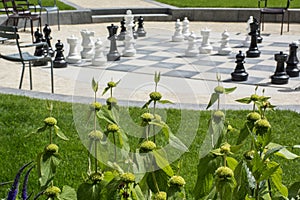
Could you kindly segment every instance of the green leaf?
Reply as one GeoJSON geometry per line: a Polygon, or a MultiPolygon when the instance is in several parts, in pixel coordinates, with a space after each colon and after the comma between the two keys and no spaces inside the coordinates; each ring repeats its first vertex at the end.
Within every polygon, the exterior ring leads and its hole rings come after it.
{"type": "Polygon", "coordinates": [[[161,149],[157,150],[152,151],[152,153],[155,159],[157,165],[169,176],[173,176],[174,174],[174,173],[170,165],[165,152],[161,149]]]}
{"type": "Polygon", "coordinates": [[[77,198],[76,192],[75,189],[72,188],[72,187],[65,185],[67,186],[63,186],[62,191],[58,198],[60,200],[76,200],[77,198]]]}
{"type": "Polygon", "coordinates": [[[160,81],[160,72],[156,73],[158,72],[155,72],[154,81],[156,84],[160,81]]]}
{"type": "Polygon", "coordinates": [[[224,93],[227,94],[232,93],[234,91],[236,91],[234,90],[238,87],[234,87],[232,88],[224,88],[224,93]]]}
{"type": "Polygon", "coordinates": [[[219,94],[217,93],[212,93],[211,98],[210,96],[210,100],[206,108],[207,109],[211,107],[219,98],[219,94]]]}
{"type": "Polygon", "coordinates": [[[97,92],[98,90],[98,81],[97,83],[93,77],[92,82],[92,88],[94,92],[97,92]]]}
{"type": "Polygon", "coordinates": [[[243,161],[239,162],[234,171],[234,175],[236,180],[237,186],[238,187],[235,187],[233,196],[235,197],[232,199],[245,199],[246,196],[248,192],[249,188],[253,184],[249,183],[249,181],[247,175],[246,167],[247,167],[245,163],[243,161]]]}
{"type": "Polygon", "coordinates": [[[102,93],[102,97],[110,88],[111,87],[107,87],[105,88],[104,89],[102,93]]]}
{"type": "Polygon", "coordinates": [[[282,157],[286,159],[291,160],[298,158],[299,158],[299,156],[291,152],[283,146],[279,144],[275,143],[269,143],[267,147],[269,148],[267,149],[270,149],[282,147],[284,147],[279,150],[279,151],[274,154],[281,157],[282,157]]]}
{"type": "Polygon", "coordinates": [[[169,100],[159,100],[158,102],[162,104],[175,104],[169,100]]]}
{"type": "MultiPolygon", "coordinates": [[[[282,179],[282,175],[283,173],[282,168],[278,167],[276,171],[271,175],[271,179],[273,183],[277,189],[280,193],[282,195],[285,197],[289,196],[288,195],[288,190],[286,186],[284,184],[283,186],[282,179]]],[[[272,161],[267,164],[269,168],[273,167],[274,166],[278,166],[276,165],[280,166],[275,162],[272,161]]]]}
{"type": "Polygon", "coordinates": [[[60,161],[59,155],[55,154],[53,154],[51,155],[42,153],[38,155],[37,161],[38,171],[40,186],[43,187],[47,186],[54,177],[56,173],[57,166],[59,165],[60,161]]]}
{"type": "Polygon", "coordinates": [[[293,199],[292,198],[296,199],[296,196],[299,195],[300,195],[300,181],[298,182],[296,182],[291,185],[288,190],[289,196],[288,194],[289,199],[293,199]]]}
{"type": "Polygon", "coordinates": [[[226,159],[226,160],[228,167],[234,171],[235,169],[238,165],[239,164],[237,160],[231,157],[227,156],[226,159]]]}
{"type": "Polygon", "coordinates": [[[240,131],[238,139],[236,144],[241,144],[251,133],[250,129],[252,128],[248,126],[252,124],[246,122],[242,129],[240,131]]]}
{"type": "Polygon", "coordinates": [[[77,191],[77,200],[97,200],[101,199],[101,192],[103,188],[102,184],[98,184],[82,183],[79,187],[77,191]]]}
{"type": "Polygon", "coordinates": [[[263,170],[261,175],[258,180],[258,182],[269,179],[276,171],[280,167],[279,164],[276,163],[276,165],[271,165],[273,166],[269,165],[265,170],[263,170]]]}
{"type": "Polygon", "coordinates": [[[148,108],[152,101],[151,98],[149,101],[145,103],[142,107],[142,109],[147,108],[148,108]]]}
{"type": "Polygon", "coordinates": [[[291,148],[300,148],[300,145],[295,145],[291,148]]]}
{"type": "Polygon", "coordinates": [[[45,131],[47,129],[47,125],[45,124],[44,126],[37,129],[36,133],[40,133],[45,131]]]}
{"type": "Polygon", "coordinates": [[[138,184],[134,186],[131,190],[133,200],[145,200],[145,198],[141,189],[139,185],[138,184]]]}
{"type": "Polygon", "coordinates": [[[250,97],[245,97],[245,98],[234,100],[240,103],[244,103],[247,104],[251,103],[251,101],[250,97]]]}
{"type": "Polygon", "coordinates": [[[102,107],[102,108],[98,113],[97,111],[97,115],[98,119],[102,119],[103,120],[107,123],[111,124],[115,124],[119,125],[118,124],[112,113],[112,111],[107,108],[109,107],[104,106],[106,107],[102,107]]]}
{"type": "Polygon", "coordinates": [[[64,135],[64,134],[61,130],[57,125],[54,125],[54,129],[57,136],[62,139],[66,141],[70,140],[64,135]]]}
{"type": "Polygon", "coordinates": [[[280,145],[279,146],[269,149],[268,149],[263,158],[264,162],[266,160],[271,156],[282,149],[286,147],[280,145]]]}

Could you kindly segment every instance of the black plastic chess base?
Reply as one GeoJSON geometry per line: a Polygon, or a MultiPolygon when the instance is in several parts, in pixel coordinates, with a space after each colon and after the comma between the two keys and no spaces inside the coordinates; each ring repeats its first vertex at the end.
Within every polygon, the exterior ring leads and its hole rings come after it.
{"type": "Polygon", "coordinates": [[[299,77],[299,69],[298,68],[294,68],[290,70],[287,68],[286,69],[287,74],[291,77],[299,77]]]}
{"type": "Polygon", "coordinates": [[[55,62],[54,60],[53,65],[53,67],[56,68],[63,68],[67,67],[67,62],[55,62]]]}
{"type": "Polygon", "coordinates": [[[231,80],[234,81],[247,81],[248,79],[248,73],[244,72],[240,73],[236,73],[235,72],[231,73],[231,78],[232,76],[231,80]]]}
{"type": "Polygon", "coordinates": [[[121,58],[120,54],[107,54],[107,61],[116,61],[120,60],[120,56],[121,58]]]}
{"type": "Polygon", "coordinates": [[[246,53],[246,57],[254,58],[255,57],[260,57],[261,52],[259,50],[255,50],[253,51],[247,51],[246,53]]]}
{"type": "Polygon", "coordinates": [[[271,77],[271,83],[274,84],[287,84],[289,79],[289,76],[288,75],[284,75],[276,76],[278,75],[274,75],[272,76],[271,77]]]}

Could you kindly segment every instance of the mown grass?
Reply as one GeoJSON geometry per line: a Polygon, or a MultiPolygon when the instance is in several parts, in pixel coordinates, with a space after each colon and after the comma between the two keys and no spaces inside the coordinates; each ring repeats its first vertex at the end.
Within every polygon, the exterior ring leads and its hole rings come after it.
{"type": "MultiPolygon", "coordinates": [[[[216,0],[212,1],[200,0],[187,0],[183,1],[173,0],[156,0],[159,2],[179,7],[206,7],[233,8],[257,8],[258,6],[258,1],[256,0],[242,0],[244,1],[229,0],[223,1],[225,0],[216,0]]],[[[268,5],[271,6],[281,6],[279,7],[286,6],[286,0],[275,1],[277,0],[268,0],[268,5]]],[[[295,0],[291,2],[290,8],[300,8],[300,2],[295,0]]]]}
{"type": "MultiPolygon", "coordinates": [[[[75,10],[77,9],[73,7],[58,0],[56,2],[56,3],[60,10],[75,10]]],[[[45,6],[53,6],[53,0],[49,0],[49,1],[42,0],[42,5],[45,6]]],[[[29,4],[34,5],[38,5],[38,0],[28,0],[29,4]]],[[[3,3],[0,3],[0,8],[3,8],[3,3]]],[[[4,14],[5,13],[0,13],[0,14],[4,14]]]]}
{"type": "MultiPolygon", "coordinates": [[[[46,133],[25,138],[26,135],[43,125],[43,119],[48,116],[48,112],[46,108],[46,101],[42,100],[19,96],[0,94],[0,151],[1,155],[0,170],[0,183],[12,180],[20,166],[35,159],[38,153],[43,151],[44,147],[48,142],[48,138],[46,133]]],[[[61,162],[54,180],[55,185],[61,186],[68,185],[76,189],[83,182],[82,175],[86,172],[87,166],[87,151],[81,142],[77,132],[76,125],[73,118],[73,108],[71,103],[53,101],[53,115],[58,121],[58,125],[70,140],[64,141],[55,138],[54,142],[60,147],[61,162]]],[[[166,113],[167,117],[167,121],[173,132],[179,137],[183,138],[191,132],[195,132],[196,136],[189,148],[190,151],[182,156],[182,166],[180,173],[186,180],[187,183],[186,188],[189,198],[197,177],[198,153],[205,136],[211,111],[192,111],[171,109],[167,109],[166,113]],[[182,120],[183,113],[187,121],[182,120]],[[196,129],[193,125],[199,123],[196,129]]],[[[278,110],[267,114],[269,120],[272,126],[272,130],[274,137],[274,142],[286,145],[293,145],[299,143],[300,139],[300,114],[295,112],[278,110]]],[[[296,181],[300,181],[300,171],[295,169],[300,169],[300,160],[287,161],[275,158],[281,164],[284,171],[283,180],[286,185],[289,185],[296,181]]],[[[226,119],[233,127],[238,129],[242,127],[245,117],[249,111],[244,110],[234,111],[229,109],[226,113],[226,119]]],[[[29,182],[30,186],[29,190],[36,194],[38,191],[38,186],[36,170],[31,173],[29,182]]],[[[140,117],[140,112],[139,108],[129,108],[131,118],[135,119],[140,117]]],[[[0,198],[4,198],[7,193],[8,186],[2,186],[0,189],[0,198]]],[[[137,131],[135,130],[129,130],[125,126],[126,132],[137,131]]],[[[121,108],[121,112],[127,112],[127,109],[121,108]]],[[[293,152],[300,154],[299,150],[293,152]]],[[[233,133],[233,139],[237,136],[233,133]]]]}

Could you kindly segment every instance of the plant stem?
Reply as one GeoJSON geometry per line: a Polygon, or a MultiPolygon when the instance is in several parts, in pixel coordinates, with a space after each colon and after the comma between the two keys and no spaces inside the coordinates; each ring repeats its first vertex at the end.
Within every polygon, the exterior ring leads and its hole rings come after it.
{"type": "Polygon", "coordinates": [[[94,143],[96,144],[94,144],[95,146],[95,172],[97,173],[98,164],[97,161],[97,142],[96,139],[94,143]]]}
{"type": "Polygon", "coordinates": [[[158,193],[160,191],[158,186],[156,178],[154,172],[151,172],[153,180],[155,187],[157,190],[158,193]]]}
{"type": "Polygon", "coordinates": [[[223,157],[224,166],[225,168],[227,164],[226,161],[227,156],[226,153],[223,157]]]}
{"type": "MultiPolygon", "coordinates": [[[[156,126],[152,125],[153,133],[153,141],[155,144],[155,127],[156,126]]],[[[155,118],[156,106],[156,101],[154,101],[153,111],[153,115],[155,118]]]]}
{"type": "Polygon", "coordinates": [[[110,96],[112,99],[113,96],[113,92],[111,87],[110,89],[110,96]]]}
{"type": "Polygon", "coordinates": [[[116,144],[115,133],[112,133],[113,135],[114,149],[114,155],[115,153],[114,157],[115,163],[117,159],[117,153],[116,144]]]}
{"type": "Polygon", "coordinates": [[[52,144],[52,135],[53,127],[50,127],[50,137],[49,135],[50,139],[49,137],[50,141],[50,144],[52,144]]]}
{"type": "Polygon", "coordinates": [[[259,182],[256,183],[255,197],[256,200],[259,200],[259,182]]]}

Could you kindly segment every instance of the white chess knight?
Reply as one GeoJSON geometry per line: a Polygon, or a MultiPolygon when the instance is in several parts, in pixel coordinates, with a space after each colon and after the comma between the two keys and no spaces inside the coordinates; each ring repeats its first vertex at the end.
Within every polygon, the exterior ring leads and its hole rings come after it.
{"type": "Polygon", "coordinates": [[[175,31],[173,36],[172,37],[172,41],[175,42],[180,42],[184,40],[184,37],[182,33],[182,22],[181,24],[180,19],[177,19],[176,23],[175,24],[175,31]]]}
{"type": "Polygon", "coordinates": [[[190,57],[196,57],[199,53],[198,47],[197,44],[197,39],[196,34],[192,31],[190,35],[189,35],[187,39],[188,41],[188,47],[185,52],[185,56],[190,57]]]}
{"type": "Polygon", "coordinates": [[[229,36],[230,36],[228,32],[227,31],[226,29],[222,34],[221,44],[218,50],[218,54],[223,55],[228,55],[232,53],[232,49],[229,45],[229,36]]]}
{"type": "Polygon", "coordinates": [[[84,29],[80,31],[82,38],[82,42],[81,44],[83,48],[81,52],[81,55],[82,59],[92,59],[94,54],[94,43],[92,41],[91,37],[95,36],[94,35],[94,31],[89,31],[86,29],[84,29]]]}
{"type": "Polygon", "coordinates": [[[67,42],[69,45],[69,53],[67,57],[66,56],[66,61],[71,64],[77,64],[81,62],[81,57],[78,51],[77,50],[78,38],[73,35],[72,36],[67,38],[67,42]]]}
{"type": "Polygon", "coordinates": [[[124,43],[125,46],[123,52],[123,56],[127,57],[131,57],[135,55],[136,54],[136,50],[134,46],[135,42],[134,36],[133,35],[134,17],[131,10],[127,10],[126,13],[125,17],[124,15],[125,21],[126,31],[124,43]]]}
{"type": "Polygon", "coordinates": [[[189,21],[187,17],[184,17],[184,19],[182,23],[183,24],[182,33],[184,37],[184,39],[187,39],[188,38],[190,34],[189,25],[189,21]]]}
{"type": "Polygon", "coordinates": [[[246,31],[247,31],[245,40],[244,41],[242,45],[242,46],[247,47],[249,47],[251,40],[251,35],[250,37],[249,33],[251,30],[250,25],[253,21],[253,16],[250,16],[248,20],[247,21],[247,26],[246,31]]]}
{"type": "Polygon", "coordinates": [[[103,48],[103,44],[100,38],[97,38],[95,44],[95,51],[94,56],[92,60],[92,65],[97,66],[103,66],[106,62],[107,59],[106,58],[104,55],[103,48]]]}
{"type": "Polygon", "coordinates": [[[200,45],[199,50],[200,54],[210,54],[213,48],[210,43],[209,39],[210,33],[211,30],[207,28],[201,30],[202,39],[201,46],[200,45]]]}

